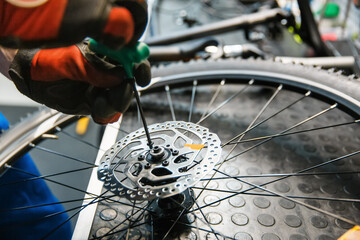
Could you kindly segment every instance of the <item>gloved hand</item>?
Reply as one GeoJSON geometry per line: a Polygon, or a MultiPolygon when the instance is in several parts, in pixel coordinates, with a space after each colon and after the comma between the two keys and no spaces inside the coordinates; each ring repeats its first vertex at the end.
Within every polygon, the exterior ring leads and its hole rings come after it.
{"type": "Polygon", "coordinates": [[[145,0],[36,0],[2,0],[0,3],[0,45],[11,48],[55,47],[62,46],[67,46],[81,42],[86,37],[92,37],[97,41],[113,48],[119,48],[124,45],[137,41],[142,34],[147,24],[147,5],[145,0]]]}
{"type": "MultiPolygon", "coordinates": [[[[68,114],[92,115],[95,122],[103,124],[109,123],[117,121],[121,114],[128,108],[133,92],[131,85],[125,79],[125,73],[122,68],[111,63],[107,59],[101,58],[89,50],[86,42],[80,44],[68,47],[55,49],[35,50],[19,50],[10,67],[9,74],[19,91],[32,99],[49,107],[68,114]]],[[[149,62],[145,61],[135,66],[134,73],[138,85],[145,86],[150,82],[151,75],[149,62]]]]}

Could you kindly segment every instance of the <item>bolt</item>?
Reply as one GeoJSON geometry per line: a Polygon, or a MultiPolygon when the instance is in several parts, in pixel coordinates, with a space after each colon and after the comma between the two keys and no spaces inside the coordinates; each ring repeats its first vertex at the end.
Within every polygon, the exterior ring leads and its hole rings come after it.
{"type": "Polygon", "coordinates": [[[173,150],[172,153],[174,156],[175,156],[179,154],[179,151],[177,150],[173,150]]]}
{"type": "Polygon", "coordinates": [[[166,160],[165,159],[162,163],[163,166],[168,166],[169,164],[170,163],[166,160]]]}
{"type": "Polygon", "coordinates": [[[162,149],[158,146],[154,146],[153,149],[154,153],[159,153],[161,150],[162,149]]]}
{"type": "Polygon", "coordinates": [[[146,163],[145,165],[145,169],[149,169],[151,166],[151,164],[150,163],[146,163]]]}
{"type": "Polygon", "coordinates": [[[141,161],[145,159],[145,156],[143,155],[139,155],[138,158],[139,161],[141,161]]]}

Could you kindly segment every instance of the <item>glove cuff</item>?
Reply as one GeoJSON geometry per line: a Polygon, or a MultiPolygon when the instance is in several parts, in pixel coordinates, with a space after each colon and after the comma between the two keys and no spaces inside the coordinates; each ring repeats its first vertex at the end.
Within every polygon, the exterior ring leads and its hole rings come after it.
{"type": "Polygon", "coordinates": [[[33,49],[31,50],[25,50],[17,51],[19,52],[15,55],[14,59],[10,65],[9,72],[8,72],[12,80],[19,91],[25,95],[31,98],[32,98],[31,93],[30,87],[31,73],[31,63],[33,58],[39,50],[40,49],[33,49]]]}

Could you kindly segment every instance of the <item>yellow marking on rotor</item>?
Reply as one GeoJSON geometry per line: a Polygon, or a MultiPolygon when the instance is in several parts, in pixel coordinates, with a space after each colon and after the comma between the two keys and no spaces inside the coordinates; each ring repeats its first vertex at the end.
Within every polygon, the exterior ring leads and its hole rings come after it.
{"type": "Polygon", "coordinates": [[[205,145],[201,144],[185,144],[184,147],[188,147],[192,149],[193,150],[202,150],[200,149],[204,148],[205,145]]]}

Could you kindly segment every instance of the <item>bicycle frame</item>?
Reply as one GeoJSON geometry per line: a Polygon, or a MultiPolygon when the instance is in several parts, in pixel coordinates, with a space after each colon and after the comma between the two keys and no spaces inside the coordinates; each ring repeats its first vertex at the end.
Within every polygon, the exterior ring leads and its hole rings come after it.
{"type": "Polygon", "coordinates": [[[177,60],[194,57],[199,48],[198,44],[191,48],[184,49],[180,47],[166,46],[172,44],[178,44],[187,41],[206,38],[217,34],[228,33],[237,30],[242,29],[246,31],[258,25],[268,24],[272,22],[281,22],[282,20],[286,20],[286,27],[294,26],[294,31],[302,36],[303,40],[311,46],[316,53],[316,56],[331,56],[333,55],[329,49],[321,39],[319,32],[311,11],[308,1],[304,1],[298,0],[298,2],[301,14],[302,24],[300,29],[297,30],[294,16],[288,11],[278,8],[268,9],[253,13],[201,26],[194,27],[190,29],[175,32],[165,36],[151,37],[144,40],[151,48],[151,53],[150,60],[160,61],[177,60]]]}

